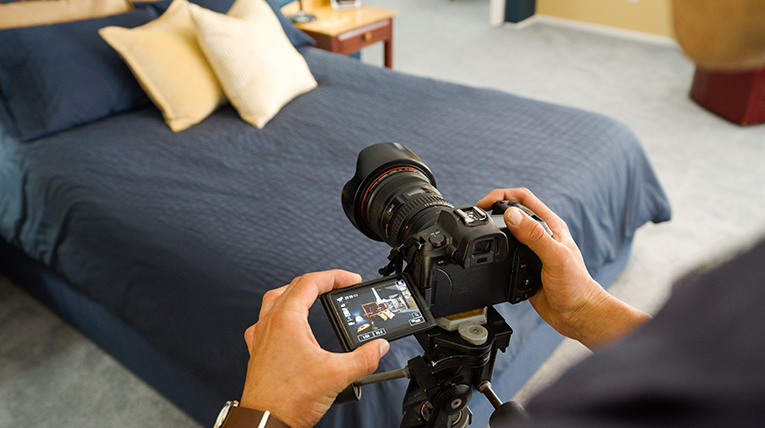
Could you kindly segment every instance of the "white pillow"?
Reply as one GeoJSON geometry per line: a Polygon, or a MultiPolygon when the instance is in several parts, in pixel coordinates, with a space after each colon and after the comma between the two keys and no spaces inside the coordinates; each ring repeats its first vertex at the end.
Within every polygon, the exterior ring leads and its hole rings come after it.
{"type": "Polygon", "coordinates": [[[286,104],[296,97],[318,86],[303,57],[289,41],[272,9],[264,0],[237,0],[225,16],[190,3],[189,7],[197,29],[197,40],[229,100],[244,120],[262,129],[286,104]]]}

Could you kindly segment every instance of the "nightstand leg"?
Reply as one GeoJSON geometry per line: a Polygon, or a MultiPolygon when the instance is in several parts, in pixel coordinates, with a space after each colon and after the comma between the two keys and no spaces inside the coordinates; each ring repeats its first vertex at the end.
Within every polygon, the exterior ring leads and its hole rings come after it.
{"type": "Polygon", "coordinates": [[[391,38],[384,41],[384,64],[386,68],[392,69],[393,62],[392,47],[392,38],[391,38]]]}
{"type": "Polygon", "coordinates": [[[390,69],[394,68],[393,67],[393,48],[392,44],[393,40],[393,19],[388,19],[388,25],[386,31],[387,38],[384,39],[384,66],[390,69]]]}

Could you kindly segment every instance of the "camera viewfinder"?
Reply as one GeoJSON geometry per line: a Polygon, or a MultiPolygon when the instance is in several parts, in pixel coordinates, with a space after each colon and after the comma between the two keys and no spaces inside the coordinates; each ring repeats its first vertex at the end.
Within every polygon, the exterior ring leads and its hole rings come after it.
{"type": "Polygon", "coordinates": [[[485,239],[476,241],[473,245],[473,249],[472,253],[473,257],[483,255],[492,251],[492,244],[494,240],[493,238],[489,238],[485,239]]]}

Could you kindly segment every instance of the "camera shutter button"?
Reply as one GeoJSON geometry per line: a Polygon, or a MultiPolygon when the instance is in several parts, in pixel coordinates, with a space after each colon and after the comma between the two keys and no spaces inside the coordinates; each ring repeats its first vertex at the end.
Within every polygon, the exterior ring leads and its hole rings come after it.
{"type": "Polygon", "coordinates": [[[430,235],[430,236],[428,240],[431,245],[435,248],[437,249],[442,247],[446,244],[446,240],[445,236],[439,233],[437,234],[430,235]]]}

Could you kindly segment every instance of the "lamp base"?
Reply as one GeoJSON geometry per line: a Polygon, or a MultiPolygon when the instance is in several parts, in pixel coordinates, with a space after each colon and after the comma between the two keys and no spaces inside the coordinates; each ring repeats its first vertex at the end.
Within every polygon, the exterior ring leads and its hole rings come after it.
{"type": "Polygon", "coordinates": [[[295,15],[290,17],[291,21],[295,23],[306,23],[311,22],[316,20],[317,18],[313,15],[308,14],[301,10],[295,15]]]}
{"type": "Polygon", "coordinates": [[[758,70],[745,72],[714,72],[696,69],[690,94],[692,99],[702,106],[718,115],[741,125],[750,125],[765,123],[765,67],[758,70]]]}

